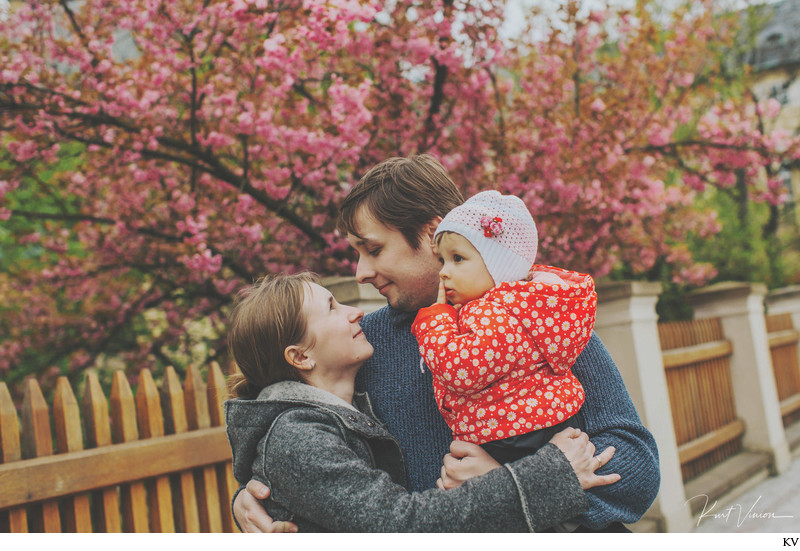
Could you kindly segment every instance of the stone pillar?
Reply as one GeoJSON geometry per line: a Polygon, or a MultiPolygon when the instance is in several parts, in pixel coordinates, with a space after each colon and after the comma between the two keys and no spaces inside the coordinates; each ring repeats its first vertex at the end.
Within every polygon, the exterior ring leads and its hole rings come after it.
{"type": "Polygon", "coordinates": [[[661,474],[661,484],[658,496],[646,517],[655,517],[666,532],[687,532],[691,530],[691,514],[686,502],[680,464],[659,340],[655,307],[661,288],[661,283],[639,282],[597,283],[598,309],[595,330],[608,349],[619,369],[629,392],[645,426],[651,431],[658,445],[661,474]]]}
{"type": "Polygon", "coordinates": [[[335,276],[323,278],[321,282],[324,287],[328,289],[339,303],[357,307],[362,309],[366,313],[372,312],[386,306],[387,302],[385,298],[370,284],[359,284],[356,280],[354,276],[335,276]]]}
{"type": "Polygon", "coordinates": [[[751,450],[767,452],[773,458],[771,467],[775,474],[785,471],[790,465],[790,454],[780,412],[778,396],[775,384],[764,314],[764,299],[767,287],[763,284],[724,282],[701,289],[690,294],[687,301],[693,306],[696,318],[720,318],[724,337],[732,342],[731,371],[737,414],[747,423],[742,445],[751,450]]]}

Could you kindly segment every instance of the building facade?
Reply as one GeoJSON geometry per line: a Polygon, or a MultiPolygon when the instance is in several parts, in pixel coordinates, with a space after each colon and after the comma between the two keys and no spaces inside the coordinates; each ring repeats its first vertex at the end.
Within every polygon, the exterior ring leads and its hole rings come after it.
{"type": "MultiPolygon", "coordinates": [[[[781,129],[794,136],[800,134],[800,80],[797,73],[800,68],[800,0],[783,0],[776,3],[762,5],[756,17],[766,22],[755,35],[755,48],[749,52],[746,61],[752,68],[755,79],[753,91],[759,100],[773,98],[779,101],[781,105],[780,113],[776,119],[770,122],[771,127],[765,130],[781,129]]],[[[797,205],[800,200],[800,164],[787,159],[779,173],[790,196],[790,204],[786,207],[793,211],[796,220],[800,223],[800,209],[797,205]]]]}

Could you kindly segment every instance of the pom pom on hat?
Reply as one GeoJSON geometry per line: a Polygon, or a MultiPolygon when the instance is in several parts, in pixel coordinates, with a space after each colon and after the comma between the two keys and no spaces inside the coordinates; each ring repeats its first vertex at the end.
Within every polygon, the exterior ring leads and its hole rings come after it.
{"type": "Polygon", "coordinates": [[[538,234],[533,218],[523,201],[515,196],[501,194],[497,191],[492,190],[478,193],[470,198],[463,204],[449,212],[438,226],[435,236],[443,232],[452,232],[463,236],[474,246],[481,256],[496,285],[505,282],[524,280],[535,262],[538,245],[538,234]]]}

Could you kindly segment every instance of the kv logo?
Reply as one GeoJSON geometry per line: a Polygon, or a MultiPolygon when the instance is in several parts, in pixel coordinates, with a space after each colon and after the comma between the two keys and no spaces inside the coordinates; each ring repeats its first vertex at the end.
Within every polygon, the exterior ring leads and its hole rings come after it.
{"type": "Polygon", "coordinates": [[[797,545],[800,540],[800,538],[787,537],[783,537],[783,546],[797,546],[797,545]]]}

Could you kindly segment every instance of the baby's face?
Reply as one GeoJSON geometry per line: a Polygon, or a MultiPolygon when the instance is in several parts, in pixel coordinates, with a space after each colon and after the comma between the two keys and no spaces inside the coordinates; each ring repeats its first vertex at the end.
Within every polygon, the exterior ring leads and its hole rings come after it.
{"type": "Polygon", "coordinates": [[[460,235],[453,233],[443,233],[437,248],[442,267],[439,274],[444,284],[447,301],[452,305],[463,304],[480,297],[494,286],[494,282],[486,267],[481,255],[467,239],[460,235]]]}

